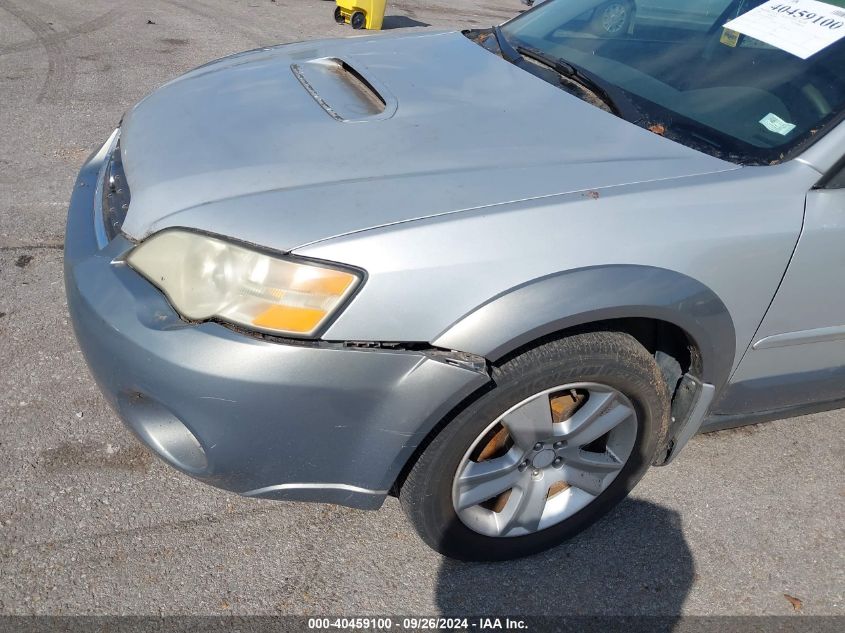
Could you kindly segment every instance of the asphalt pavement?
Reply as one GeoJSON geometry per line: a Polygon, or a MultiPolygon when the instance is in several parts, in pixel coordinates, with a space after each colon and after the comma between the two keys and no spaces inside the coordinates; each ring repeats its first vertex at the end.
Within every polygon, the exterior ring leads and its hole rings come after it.
{"type": "MultiPolygon", "coordinates": [[[[377,513],[333,506],[248,500],[199,484],[155,460],[121,425],[91,380],[69,324],[62,280],[62,246],[66,206],[77,171],[87,155],[105,140],[126,109],[163,82],[216,57],[267,44],[352,34],[332,21],[332,2],[311,0],[0,0],[0,614],[654,614],[845,615],[845,511],[845,412],[832,412],[695,437],[673,466],[651,470],[629,500],[583,535],[541,556],[504,564],[468,564],[444,560],[419,542],[393,498],[377,513]]],[[[385,25],[389,29],[465,28],[502,22],[522,8],[517,0],[391,1],[385,25]]]]}

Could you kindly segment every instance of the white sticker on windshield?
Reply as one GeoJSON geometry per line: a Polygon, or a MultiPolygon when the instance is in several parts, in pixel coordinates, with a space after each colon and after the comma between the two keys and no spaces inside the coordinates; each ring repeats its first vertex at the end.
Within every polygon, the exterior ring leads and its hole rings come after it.
{"type": "Polygon", "coordinates": [[[803,59],[808,58],[839,40],[845,36],[845,8],[814,0],[771,0],[726,23],[724,27],[769,44],[803,59]]]}
{"type": "Polygon", "coordinates": [[[773,113],[769,113],[764,118],[760,120],[760,123],[770,131],[785,136],[796,128],[796,124],[789,123],[773,113]]]}

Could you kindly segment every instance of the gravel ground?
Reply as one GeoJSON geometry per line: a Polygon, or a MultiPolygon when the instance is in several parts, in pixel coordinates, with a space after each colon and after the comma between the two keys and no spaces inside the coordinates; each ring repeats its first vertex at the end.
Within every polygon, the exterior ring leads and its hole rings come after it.
{"type": "MultiPolygon", "coordinates": [[[[458,564],[433,554],[415,537],[393,498],[377,514],[330,506],[247,500],[196,483],[154,460],[126,431],[105,404],[89,376],[69,326],[62,282],[62,245],[66,203],[79,165],[107,136],[127,108],[162,82],[212,58],[264,44],[350,34],[331,20],[331,4],[315,0],[0,0],[0,309],[0,614],[426,614],[449,613],[549,614],[844,614],[843,513],[843,412],[833,412],[696,437],[672,467],[651,470],[630,500],[582,536],[545,555],[503,565],[458,564]]],[[[402,29],[490,25],[515,14],[518,0],[404,0],[390,4],[386,26],[402,29]]]]}

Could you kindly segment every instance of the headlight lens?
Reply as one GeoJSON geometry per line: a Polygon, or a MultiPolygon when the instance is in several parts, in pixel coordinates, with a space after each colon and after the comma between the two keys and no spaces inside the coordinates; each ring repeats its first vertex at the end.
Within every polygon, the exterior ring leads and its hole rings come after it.
{"type": "Polygon", "coordinates": [[[354,273],[305,261],[275,257],[213,237],[183,230],[166,230],[147,239],[129,253],[127,263],[165,293],[173,306],[181,315],[190,320],[205,320],[215,317],[253,329],[273,334],[312,336],[339,307],[360,282],[360,277],[354,273]]]}

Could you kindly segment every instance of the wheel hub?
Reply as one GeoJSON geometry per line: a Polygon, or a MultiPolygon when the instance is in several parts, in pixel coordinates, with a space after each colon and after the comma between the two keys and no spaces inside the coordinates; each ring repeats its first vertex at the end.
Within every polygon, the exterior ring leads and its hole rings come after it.
{"type": "Polygon", "coordinates": [[[531,461],[532,465],[535,469],[541,469],[550,466],[554,461],[556,457],[555,451],[551,449],[544,449],[537,453],[536,453],[531,461]]]}

